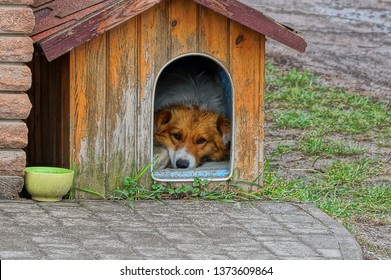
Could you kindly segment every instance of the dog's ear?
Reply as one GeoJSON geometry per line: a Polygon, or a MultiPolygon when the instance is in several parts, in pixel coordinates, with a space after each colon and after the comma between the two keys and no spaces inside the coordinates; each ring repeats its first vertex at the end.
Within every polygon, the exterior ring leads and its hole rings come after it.
{"type": "Polygon", "coordinates": [[[155,128],[157,132],[161,126],[170,122],[172,115],[170,110],[161,110],[157,112],[155,116],[155,128]]]}
{"type": "Polygon", "coordinates": [[[223,142],[225,145],[229,143],[231,140],[231,127],[230,123],[227,118],[223,117],[224,116],[219,116],[217,120],[217,128],[222,137],[223,142]]]}

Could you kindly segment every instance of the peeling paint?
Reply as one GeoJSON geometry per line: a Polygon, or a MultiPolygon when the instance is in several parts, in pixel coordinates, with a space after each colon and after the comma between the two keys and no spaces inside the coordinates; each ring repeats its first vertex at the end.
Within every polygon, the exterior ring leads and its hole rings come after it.
{"type": "Polygon", "coordinates": [[[97,123],[97,134],[99,134],[95,136],[95,140],[94,155],[95,161],[98,162],[101,156],[102,152],[101,153],[102,149],[104,152],[105,148],[105,144],[104,146],[105,138],[103,137],[98,136],[103,134],[99,132],[104,131],[102,127],[102,122],[100,119],[97,123]]]}
{"type": "Polygon", "coordinates": [[[145,63],[148,64],[149,58],[149,42],[146,42],[145,47],[145,56],[144,54],[145,63]]]}
{"type": "Polygon", "coordinates": [[[82,138],[80,142],[80,146],[78,158],[78,163],[81,165],[85,162],[87,161],[88,157],[87,153],[88,149],[88,142],[86,137],[82,138]]]}

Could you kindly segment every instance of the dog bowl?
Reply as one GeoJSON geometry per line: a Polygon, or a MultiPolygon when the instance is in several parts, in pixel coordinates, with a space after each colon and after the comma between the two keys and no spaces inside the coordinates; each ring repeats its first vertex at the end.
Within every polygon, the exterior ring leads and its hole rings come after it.
{"type": "Polygon", "coordinates": [[[57,201],[61,200],[64,195],[70,190],[73,181],[74,171],[70,169],[53,167],[26,167],[25,170],[25,186],[26,190],[31,196],[33,200],[40,201],[57,201]]]}

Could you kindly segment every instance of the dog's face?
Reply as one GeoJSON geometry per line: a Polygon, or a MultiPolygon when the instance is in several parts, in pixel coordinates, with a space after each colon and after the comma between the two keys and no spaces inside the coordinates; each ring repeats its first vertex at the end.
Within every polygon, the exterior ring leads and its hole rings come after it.
{"type": "Polygon", "coordinates": [[[216,112],[183,106],[173,106],[173,107],[162,109],[155,114],[155,141],[167,149],[170,159],[173,168],[193,168],[197,167],[206,161],[221,161],[229,158],[229,144],[231,136],[231,127],[229,121],[223,116],[216,112]]]}

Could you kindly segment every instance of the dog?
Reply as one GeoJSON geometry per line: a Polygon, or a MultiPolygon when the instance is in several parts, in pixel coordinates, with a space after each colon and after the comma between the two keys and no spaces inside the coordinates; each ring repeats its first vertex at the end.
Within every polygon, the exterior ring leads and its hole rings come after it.
{"type": "Polygon", "coordinates": [[[216,77],[206,71],[186,71],[182,69],[163,72],[156,86],[154,110],[154,155],[158,158],[157,169],[168,167],[186,169],[196,168],[208,161],[221,161],[229,159],[229,155],[231,136],[231,125],[226,115],[226,107],[223,89],[216,77]]]}

